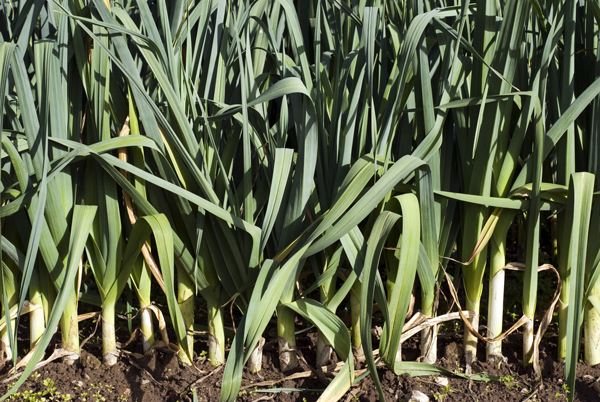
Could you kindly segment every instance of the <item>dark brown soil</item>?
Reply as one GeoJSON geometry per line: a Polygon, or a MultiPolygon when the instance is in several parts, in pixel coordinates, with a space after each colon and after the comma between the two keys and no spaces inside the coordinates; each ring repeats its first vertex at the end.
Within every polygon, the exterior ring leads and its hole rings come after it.
{"type": "MultiPolygon", "coordinates": [[[[484,373],[502,378],[493,382],[471,381],[456,377],[449,377],[449,388],[445,390],[435,382],[434,377],[412,377],[407,374],[397,377],[389,369],[378,369],[387,401],[400,400],[414,389],[426,394],[433,401],[524,401],[528,399],[534,401],[566,401],[565,364],[556,360],[556,337],[548,337],[540,348],[541,364],[543,375],[542,383],[536,383],[532,368],[525,369],[521,367],[521,361],[517,359],[521,354],[522,344],[520,335],[510,336],[503,344],[503,350],[508,362],[497,365],[485,363],[485,346],[480,344],[478,356],[480,360],[473,365],[473,373],[484,373]]],[[[593,387],[594,381],[600,377],[600,368],[578,363],[575,401],[600,401],[600,395],[593,387]]],[[[462,336],[458,334],[448,336],[441,336],[438,345],[440,358],[438,365],[449,370],[462,372],[464,365],[457,365],[457,361],[444,358],[444,348],[451,343],[462,344],[462,336]]],[[[378,395],[373,382],[370,378],[364,378],[360,385],[360,391],[357,395],[361,401],[371,401],[378,400],[378,395]]],[[[418,351],[414,344],[412,348],[403,347],[403,357],[418,357],[418,351]]]]}
{"type": "MultiPolygon", "coordinates": [[[[159,402],[192,401],[190,387],[196,388],[199,401],[218,401],[223,372],[222,368],[215,368],[201,358],[197,363],[198,371],[183,365],[169,349],[156,348],[151,355],[143,355],[132,351],[124,354],[116,366],[108,368],[100,364],[95,356],[100,356],[100,345],[91,343],[86,345],[79,362],[69,366],[56,360],[38,370],[19,390],[20,394],[11,400],[28,401],[24,392],[46,392],[46,397],[55,396],[53,400],[65,400],[66,394],[76,401],[120,401],[159,402]]],[[[474,371],[502,377],[502,381],[484,382],[450,377],[448,389],[438,385],[433,377],[412,377],[407,374],[396,376],[384,366],[378,369],[386,399],[390,401],[402,400],[413,390],[423,391],[433,401],[523,401],[528,397],[534,401],[566,401],[566,391],[564,387],[564,363],[556,361],[556,337],[550,336],[545,339],[540,352],[543,375],[543,383],[536,383],[531,369],[523,369],[518,359],[521,354],[521,337],[513,334],[502,346],[508,362],[498,365],[484,364],[485,354],[484,344],[479,346],[479,361],[474,366],[474,371]]],[[[303,378],[290,379],[280,372],[275,343],[270,341],[265,348],[262,371],[258,374],[245,373],[239,400],[244,402],[264,400],[281,401],[316,401],[326,385],[313,375],[303,378]]],[[[599,401],[600,397],[591,384],[600,376],[600,369],[579,362],[575,401],[599,401]]],[[[463,364],[444,352],[447,346],[453,343],[460,345],[463,340],[461,334],[444,334],[439,339],[439,365],[449,370],[461,372],[463,364]]],[[[343,401],[377,401],[379,397],[372,379],[367,376],[352,388],[343,401]]],[[[309,365],[314,364],[314,333],[299,339],[298,346],[309,365]]],[[[418,346],[415,340],[410,340],[403,345],[403,358],[413,361],[418,355],[418,346]]],[[[304,364],[296,373],[310,373],[310,366],[304,364]]],[[[3,395],[8,389],[7,384],[0,384],[0,391],[3,395]]],[[[198,351],[204,346],[200,340],[197,346],[198,351]]]]}

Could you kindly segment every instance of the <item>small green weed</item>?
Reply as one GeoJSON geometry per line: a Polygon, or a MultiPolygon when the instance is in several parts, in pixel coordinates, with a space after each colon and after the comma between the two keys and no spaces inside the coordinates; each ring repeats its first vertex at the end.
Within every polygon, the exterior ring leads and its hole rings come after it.
{"type": "MultiPolygon", "coordinates": [[[[77,386],[73,387],[74,394],[64,394],[58,391],[54,381],[49,378],[40,380],[40,374],[36,372],[31,377],[32,380],[37,381],[43,386],[43,390],[35,392],[32,390],[14,393],[7,399],[15,402],[50,402],[61,401],[66,402],[75,400],[85,402],[105,402],[107,399],[107,393],[111,394],[115,391],[115,386],[100,383],[96,384],[90,384],[87,388],[83,389],[77,386]]],[[[117,397],[117,401],[124,402],[129,400],[127,390],[117,397]]]]}
{"type": "Polygon", "coordinates": [[[507,375],[509,376],[500,377],[500,381],[504,383],[507,389],[510,389],[516,386],[518,389],[518,385],[515,381],[515,379],[513,376],[507,375]]]}
{"type": "Polygon", "coordinates": [[[454,391],[450,389],[450,385],[449,382],[446,386],[441,388],[439,392],[434,393],[433,396],[436,401],[443,401],[444,399],[445,398],[449,396],[449,393],[455,392],[454,391]]]}

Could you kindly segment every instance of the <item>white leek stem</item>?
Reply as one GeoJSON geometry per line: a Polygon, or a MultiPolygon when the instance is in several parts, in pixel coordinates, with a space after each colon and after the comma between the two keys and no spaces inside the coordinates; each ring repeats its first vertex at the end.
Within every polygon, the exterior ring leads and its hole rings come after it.
{"type": "Polygon", "coordinates": [[[565,222],[565,213],[558,215],[557,224],[558,232],[560,237],[559,240],[558,269],[562,283],[561,293],[556,308],[558,311],[559,322],[558,341],[558,359],[566,359],[567,341],[567,328],[569,324],[568,317],[568,312],[570,288],[570,279],[569,258],[570,232],[565,222]]]}
{"type": "Polygon", "coordinates": [[[396,354],[395,362],[401,362],[402,360],[402,343],[399,343],[398,346],[396,354]]]}
{"type": "MultiPolygon", "coordinates": [[[[184,269],[178,267],[178,302],[182,315],[185,324],[186,330],[193,331],[194,317],[194,285],[184,269]]],[[[184,341],[187,342],[187,347],[192,355],[193,357],[193,332],[188,332],[184,341]]],[[[182,348],[180,351],[179,355],[184,364],[191,365],[192,363],[189,357],[182,348]]]]}
{"type": "Polygon", "coordinates": [[[141,325],[142,341],[143,349],[144,353],[148,353],[154,343],[154,332],[153,327],[152,314],[151,310],[147,309],[143,309],[140,314],[141,320],[141,325]]]}
{"type": "Polygon", "coordinates": [[[280,306],[277,310],[278,343],[279,353],[280,369],[284,372],[292,370],[298,366],[298,360],[295,349],[296,348],[295,325],[295,313],[286,307],[280,306]]]}
{"type": "Polygon", "coordinates": [[[360,281],[356,280],[350,292],[350,302],[351,324],[351,340],[353,349],[353,353],[358,362],[365,360],[364,350],[363,350],[360,332],[360,296],[361,288],[360,281]]]}
{"type": "Polygon", "coordinates": [[[438,328],[437,324],[425,329],[421,332],[421,356],[423,356],[423,362],[430,364],[435,364],[437,357],[437,342],[438,328]]]}
{"type": "Polygon", "coordinates": [[[207,301],[209,337],[208,346],[209,349],[208,354],[208,358],[212,365],[217,366],[224,364],[225,361],[224,356],[224,350],[225,340],[223,319],[222,314],[222,310],[217,302],[213,305],[212,301],[207,301]]]}
{"type": "Polygon", "coordinates": [[[317,335],[317,356],[316,363],[317,367],[326,366],[331,362],[331,358],[333,350],[332,346],[326,342],[326,340],[320,331],[319,331],[317,335]]]}
{"type": "Polygon", "coordinates": [[[526,317],[529,319],[524,323],[523,336],[523,367],[527,367],[533,363],[533,356],[534,332],[534,326],[533,317],[526,317]]]}
{"type": "Polygon", "coordinates": [[[71,364],[79,358],[80,348],[77,311],[77,299],[75,293],[74,289],[66,304],[61,317],[62,348],[73,353],[67,356],[62,360],[65,364],[71,364]]]}
{"type": "Polygon", "coordinates": [[[6,327],[2,329],[0,343],[1,341],[2,345],[0,345],[0,350],[4,349],[4,356],[0,355],[0,359],[4,358],[7,360],[11,360],[13,357],[12,348],[11,350],[9,339],[9,335],[6,327]]]}
{"type": "Polygon", "coordinates": [[[35,286],[31,285],[29,291],[30,299],[30,303],[34,306],[38,306],[41,308],[35,308],[29,313],[30,325],[30,349],[33,349],[44,332],[46,328],[45,323],[43,304],[42,296],[40,291],[39,286],[35,286]]]}
{"type": "MultiPolygon", "coordinates": [[[[505,270],[500,270],[490,278],[489,300],[488,311],[488,338],[494,338],[502,333],[503,307],[505,276],[505,270]]],[[[487,343],[486,350],[486,360],[492,363],[502,359],[502,346],[501,342],[493,342],[487,343]]],[[[492,266],[494,263],[492,260],[492,266]]]]}
{"type": "MultiPolygon", "coordinates": [[[[437,337],[438,329],[437,324],[426,328],[421,331],[421,347],[420,345],[422,361],[429,364],[435,364],[437,357],[437,337]]],[[[435,316],[435,312],[433,308],[434,301],[431,297],[432,294],[427,294],[422,291],[423,299],[422,303],[423,309],[422,314],[428,318],[432,318],[435,316]]]]}
{"type": "MultiPolygon", "coordinates": [[[[594,366],[600,363],[600,316],[595,308],[588,301],[585,306],[584,334],[585,362],[592,366],[594,366]]],[[[600,294],[600,283],[597,281],[590,294],[595,295],[600,294]]]]}
{"type": "Polygon", "coordinates": [[[362,344],[357,348],[353,347],[352,350],[353,350],[353,354],[357,362],[361,362],[366,360],[363,347],[362,344]]]}
{"type": "Polygon", "coordinates": [[[262,366],[263,349],[265,342],[265,337],[260,337],[259,341],[250,355],[247,364],[248,369],[253,373],[256,373],[261,370],[262,366]]]}
{"type": "Polygon", "coordinates": [[[559,319],[558,348],[558,359],[566,359],[567,340],[567,333],[568,319],[567,318],[569,302],[568,304],[569,294],[569,289],[561,275],[563,282],[561,293],[557,307],[559,319]]]}
{"type": "MultiPolygon", "coordinates": [[[[506,265],[506,240],[508,231],[513,221],[515,213],[510,213],[504,210],[500,217],[491,239],[490,246],[490,279],[489,286],[487,334],[489,338],[494,338],[501,334],[503,329],[503,319],[505,276],[504,266],[506,265]]],[[[490,363],[495,363],[503,360],[501,342],[494,342],[492,343],[486,343],[486,361],[490,363]]]]}
{"type": "Polygon", "coordinates": [[[116,346],[115,319],[114,304],[107,303],[105,299],[102,311],[102,334],[103,356],[103,363],[109,366],[114,366],[117,362],[117,350],[116,346]]]}

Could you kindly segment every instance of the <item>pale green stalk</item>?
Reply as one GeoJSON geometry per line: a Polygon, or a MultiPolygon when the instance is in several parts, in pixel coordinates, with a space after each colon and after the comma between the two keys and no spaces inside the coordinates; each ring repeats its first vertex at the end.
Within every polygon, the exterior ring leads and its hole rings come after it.
{"type": "MultiPolygon", "coordinates": [[[[339,265],[341,252],[341,247],[339,247],[338,252],[332,255],[332,248],[327,249],[315,256],[315,258],[311,259],[311,264],[315,264],[323,267],[322,273],[324,273],[328,270],[336,270],[339,265]]],[[[317,354],[316,365],[319,367],[328,365],[330,363],[333,350],[332,346],[323,335],[320,331],[317,335],[317,354]]],[[[320,289],[320,293],[321,303],[326,306],[328,305],[335,295],[337,290],[336,285],[337,275],[333,275],[324,282],[320,289]]]]}
{"type": "MultiPolygon", "coordinates": [[[[212,243],[212,238],[208,236],[203,236],[200,252],[198,254],[198,264],[204,273],[209,284],[211,284],[212,293],[210,296],[203,294],[207,304],[208,334],[208,359],[215,367],[225,363],[225,341],[223,309],[221,305],[221,298],[224,291],[222,283],[217,275],[216,266],[224,266],[225,264],[221,258],[221,253],[216,249],[217,245],[212,243]]],[[[205,231],[211,229],[210,220],[207,220],[205,224],[205,231]]]]}
{"type": "Polygon", "coordinates": [[[44,314],[44,319],[45,323],[49,323],[49,317],[56,299],[57,292],[51,280],[47,271],[43,269],[40,272],[40,280],[41,296],[44,314]]]}
{"type": "MultiPolygon", "coordinates": [[[[138,299],[140,304],[141,313],[140,314],[143,352],[148,353],[154,343],[154,332],[152,315],[152,311],[148,308],[151,304],[151,299],[152,277],[148,264],[141,256],[136,263],[132,272],[132,277],[137,284],[138,299]]],[[[136,110],[131,90],[129,90],[129,123],[130,135],[140,135],[140,128],[136,110]]],[[[131,151],[133,163],[137,168],[144,168],[144,154],[141,147],[132,147],[131,151]]],[[[134,175],[133,179],[136,189],[140,192],[142,196],[146,197],[146,182],[134,175]]],[[[121,150],[120,155],[125,156],[125,162],[127,158],[127,154],[126,150],[121,150]]],[[[133,226],[132,216],[128,210],[129,220],[133,226]]],[[[130,200],[129,196],[124,194],[125,198],[130,200]]],[[[127,134],[127,131],[122,130],[122,134],[127,134]]],[[[122,172],[126,177],[126,172],[122,172]]],[[[126,205],[127,209],[131,206],[126,205]]]]}
{"type": "Polygon", "coordinates": [[[151,306],[151,295],[152,277],[149,269],[144,259],[140,256],[134,265],[131,276],[137,293],[138,300],[140,304],[140,325],[142,342],[142,346],[144,353],[149,352],[154,342],[154,332],[152,316],[152,311],[147,307],[151,306]]]}
{"type": "MultiPolygon", "coordinates": [[[[177,270],[178,274],[177,276],[178,280],[177,289],[177,299],[186,328],[188,331],[186,339],[188,346],[188,350],[193,351],[194,344],[193,339],[194,309],[194,284],[190,279],[185,270],[178,265],[177,270]]],[[[179,354],[185,364],[191,365],[192,363],[184,350],[180,349],[183,351],[179,354]]]]}
{"type": "MultiPolygon", "coordinates": [[[[295,312],[282,305],[277,307],[277,328],[280,369],[284,372],[292,370],[298,366],[298,358],[295,350],[296,346],[295,325],[295,312]]],[[[286,283],[284,292],[281,298],[281,303],[285,304],[293,301],[293,291],[295,283],[294,278],[290,278],[286,283]]]]}
{"type": "MultiPolygon", "coordinates": [[[[65,357],[64,362],[67,364],[71,364],[79,358],[80,350],[79,330],[77,306],[78,306],[78,294],[77,281],[75,281],[71,288],[72,289],[68,295],[66,303],[60,320],[62,343],[62,348],[75,354],[73,355],[65,357]]],[[[67,291],[70,288],[66,287],[67,291]]],[[[116,346],[116,339],[115,341],[115,348],[116,346]]]]}
{"type": "Polygon", "coordinates": [[[38,284],[34,284],[35,280],[30,284],[29,293],[29,300],[33,307],[41,307],[35,309],[29,313],[30,329],[30,349],[32,349],[37,343],[46,329],[43,298],[42,290],[39,285],[39,275],[36,275],[38,284]]]}
{"type": "Polygon", "coordinates": [[[109,366],[116,365],[118,356],[116,341],[115,322],[115,307],[114,303],[110,303],[105,300],[102,305],[102,349],[103,363],[109,366]]]}
{"type": "Polygon", "coordinates": [[[567,346],[568,313],[570,294],[570,270],[568,266],[569,256],[568,251],[562,249],[569,244],[570,232],[565,224],[565,213],[561,213],[558,217],[557,227],[563,230],[559,238],[558,269],[562,284],[562,289],[557,307],[558,315],[558,330],[557,353],[559,359],[566,359],[567,346]]]}
{"type": "Polygon", "coordinates": [[[298,366],[298,359],[295,350],[296,346],[295,327],[295,315],[293,311],[289,311],[286,307],[281,306],[277,308],[277,326],[280,369],[284,372],[292,370],[298,366]]]}
{"type": "MultiPolygon", "coordinates": [[[[474,330],[478,332],[479,324],[480,300],[482,292],[482,277],[486,267],[487,253],[487,246],[475,257],[470,265],[463,267],[465,291],[465,310],[475,312],[469,322],[474,330]]],[[[483,226],[484,221],[487,217],[485,214],[487,208],[471,205],[463,207],[475,212],[466,212],[468,218],[465,219],[463,225],[463,253],[461,257],[463,261],[469,261],[475,245],[477,241],[479,232],[483,226]]],[[[467,367],[468,369],[476,358],[478,339],[465,327],[463,338],[463,345],[467,367]]]]}
{"type": "Polygon", "coordinates": [[[361,302],[360,303],[361,286],[360,281],[356,280],[352,287],[350,294],[351,329],[352,351],[358,362],[365,359],[361,338],[360,306],[361,302]]]}
{"type": "MultiPolygon", "coordinates": [[[[584,330],[584,338],[585,362],[591,366],[594,366],[600,364],[600,315],[595,307],[589,301],[585,303],[584,330]]],[[[600,295],[600,281],[597,281],[590,293],[590,297],[598,298],[600,295]]]]}
{"type": "Polygon", "coordinates": [[[155,340],[154,329],[152,315],[152,311],[148,307],[152,304],[145,300],[150,300],[151,294],[150,280],[151,278],[147,266],[143,261],[142,273],[142,277],[140,281],[140,288],[141,288],[139,297],[141,313],[140,314],[140,318],[141,322],[140,327],[142,335],[142,344],[144,353],[149,352],[155,340]]]}
{"type": "Polygon", "coordinates": [[[208,344],[209,342],[208,359],[215,366],[223,365],[225,361],[225,340],[223,316],[222,307],[217,303],[213,303],[212,300],[207,299],[208,328],[209,336],[208,344]]]}

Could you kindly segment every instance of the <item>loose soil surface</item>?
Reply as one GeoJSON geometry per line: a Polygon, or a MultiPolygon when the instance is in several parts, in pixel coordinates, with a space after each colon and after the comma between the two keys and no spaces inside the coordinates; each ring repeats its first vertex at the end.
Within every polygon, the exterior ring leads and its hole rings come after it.
{"type": "MultiPolygon", "coordinates": [[[[197,360],[197,370],[184,366],[173,352],[165,348],[155,348],[150,355],[139,354],[139,345],[131,345],[128,352],[122,354],[117,365],[110,368],[101,365],[97,357],[102,354],[98,343],[87,343],[79,361],[69,365],[56,360],[39,369],[19,390],[20,395],[12,399],[16,401],[30,400],[26,393],[47,392],[46,397],[54,396],[53,401],[66,400],[69,394],[74,401],[120,401],[159,402],[192,401],[190,389],[197,389],[198,401],[218,401],[222,382],[223,368],[215,368],[202,358],[197,360]]],[[[439,386],[434,377],[412,377],[407,374],[397,376],[385,367],[377,369],[387,401],[401,401],[413,390],[423,391],[432,401],[566,401],[564,362],[556,361],[556,336],[551,334],[545,338],[540,350],[543,383],[536,383],[531,369],[523,369],[518,359],[521,354],[521,337],[513,334],[503,344],[503,350],[508,362],[497,365],[485,364],[485,347],[480,342],[479,355],[480,362],[474,364],[473,373],[482,372],[502,378],[502,380],[489,382],[473,381],[449,376],[449,387],[439,386]]],[[[265,400],[280,401],[316,401],[326,385],[311,372],[315,354],[315,334],[299,338],[298,347],[307,361],[294,373],[280,373],[275,341],[268,342],[265,347],[262,370],[258,374],[244,373],[239,400],[244,402],[265,400]]],[[[459,360],[462,336],[457,333],[440,335],[438,350],[439,366],[461,373],[464,362],[459,360]]],[[[578,363],[575,401],[599,401],[600,395],[593,387],[594,381],[600,377],[600,368],[578,363]]],[[[373,381],[368,375],[350,389],[342,401],[374,401],[380,400],[373,381]]],[[[417,341],[412,339],[403,344],[403,357],[407,360],[415,360],[419,354],[417,341]]],[[[4,394],[8,389],[7,383],[0,383],[0,393],[4,394]]],[[[201,340],[196,343],[197,352],[206,347],[201,340]]],[[[7,378],[7,367],[0,372],[1,378],[7,378]]],[[[327,381],[332,377],[326,373],[327,381]]],[[[362,368],[358,363],[357,370],[362,368]]]]}

